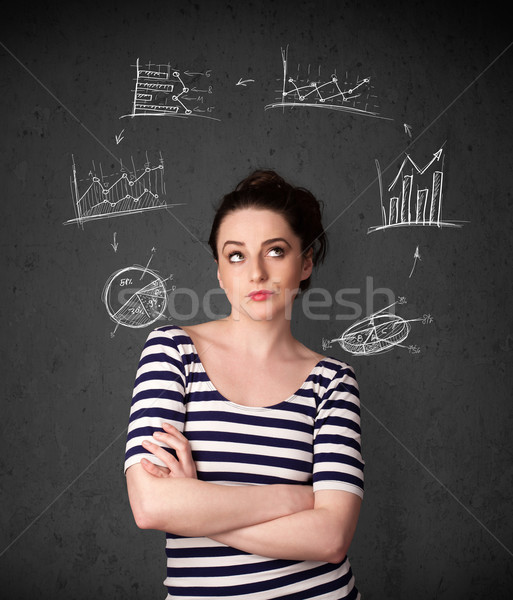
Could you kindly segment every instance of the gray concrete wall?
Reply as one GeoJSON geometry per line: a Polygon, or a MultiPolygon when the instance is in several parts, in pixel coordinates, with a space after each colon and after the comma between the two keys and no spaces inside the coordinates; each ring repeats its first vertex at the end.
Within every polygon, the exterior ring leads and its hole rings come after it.
{"type": "MultiPolygon", "coordinates": [[[[339,337],[356,319],[355,308],[334,300],[339,292],[366,316],[387,305],[381,287],[408,301],[393,308],[403,320],[432,316],[430,325],[414,320],[404,345],[376,355],[352,356],[336,343],[326,352],[354,365],[361,387],[366,494],[350,557],[364,600],[447,600],[512,597],[513,575],[511,398],[513,337],[511,249],[512,203],[511,99],[513,91],[511,28],[495,5],[411,2],[200,2],[166,2],[15,4],[2,19],[0,45],[2,189],[1,205],[2,317],[0,321],[2,347],[0,572],[2,596],[11,599],[162,598],[165,573],[163,533],[138,531],[130,514],[123,473],[124,440],[134,376],[141,348],[151,328],[169,322],[186,325],[209,318],[201,304],[208,291],[216,287],[215,267],[206,246],[214,203],[255,167],[273,168],[298,185],[308,187],[323,200],[331,253],[312,283],[325,291],[309,297],[325,305],[308,308],[298,302],[293,329],[302,341],[321,353],[323,340],[339,337]],[[393,179],[407,153],[422,167],[443,144],[443,219],[469,221],[460,228],[406,227],[368,233],[368,228],[382,223],[375,160],[382,166],[384,186],[393,179]],[[74,161],[81,195],[94,166],[109,182],[120,169],[158,163],[160,152],[164,160],[165,198],[174,208],[62,225],[75,217],[71,184],[74,161]],[[116,327],[100,297],[111,275],[133,264],[149,267],[175,285],[194,290],[201,307],[195,311],[184,293],[172,296],[162,320],[142,328],[116,327]],[[169,63],[181,72],[197,72],[198,107],[213,110],[190,117],[130,117],[138,57],[142,63],[169,63]],[[319,81],[335,72],[342,82],[371,77],[373,108],[358,105],[363,114],[317,106],[265,110],[282,88],[282,50],[288,46],[289,69],[297,74],[308,67],[319,81]],[[417,245],[421,257],[411,275],[417,245]]],[[[210,310],[222,315],[227,303],[217,295],[210,310]]]]}

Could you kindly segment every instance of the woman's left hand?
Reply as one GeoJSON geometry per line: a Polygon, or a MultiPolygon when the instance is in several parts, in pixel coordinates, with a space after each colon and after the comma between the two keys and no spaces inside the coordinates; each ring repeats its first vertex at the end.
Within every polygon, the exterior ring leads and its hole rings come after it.
{"type": "Polygon", "coordinates": [[[179,478],[197,478],[196,469],[189,442],[186,438],[176,427],[164,422],[162,425],[164,432],[154,432],[153,437],[158,441],[175,450],[177,459],[163,447],[149,441],[143,441],[142,444],[145,448],[164,463],[167,467],[162,467],[154,464],[146,459],[142,459],[141,463],[144,469],[150,474],[156,477],[179,478]]]}

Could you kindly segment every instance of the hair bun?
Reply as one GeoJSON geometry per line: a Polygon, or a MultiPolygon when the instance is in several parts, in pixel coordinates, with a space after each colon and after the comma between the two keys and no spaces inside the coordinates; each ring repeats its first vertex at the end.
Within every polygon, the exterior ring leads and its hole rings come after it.
{"type": "Polygon", "coordinates": [[[282,188],[288,188],[292,187],[280,176],[275,172],[271,170],[256,170],[237,185],[236,191],[243,191],[249,189],[253,189],[270,186],[270,185],[282,188]]]}

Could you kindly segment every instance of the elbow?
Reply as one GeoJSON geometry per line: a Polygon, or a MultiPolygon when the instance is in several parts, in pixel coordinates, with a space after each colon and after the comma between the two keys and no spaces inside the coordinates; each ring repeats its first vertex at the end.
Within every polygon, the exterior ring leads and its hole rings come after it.
{"type": "Polygon", "coordinates": [[[142,511],[132,511],[134,518],[136,524],[139,529],[145,529],[143,530],[152,529],[156,529],[154,522],[150,515],[142,511]]]}
{"type": "Polygon", "coordinates": [[[139,529],[158,529],[157,523],[152,508],[146,503],[142,501],[136,502],[131,502],[131,507],[133,516],[136,524],[139,529]]]}
{"type": "Polygon", "coordinates": [[[336,564],[342,563],[346,557],[349,545],[343,537],[345,536],[333,534],[325,542],[324,551],[322,559],[325,562],[336,564]]]}
{"type": "Polygon", "coordinates": [[[335,564],[339,564],[343,562],[347,555],[347,549],[342,545],[330,551],[325,558],[325,562],[335,564]]]}

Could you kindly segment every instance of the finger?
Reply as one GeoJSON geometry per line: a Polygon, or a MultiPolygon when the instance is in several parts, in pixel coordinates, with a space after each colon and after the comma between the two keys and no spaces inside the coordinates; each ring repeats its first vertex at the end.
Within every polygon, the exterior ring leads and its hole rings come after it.
{"type": "Polygon", "coordinates": [[[184,446],[189,446],[189,441],[185,435],[179,430],[174,426],[167,422],[163,422],[162,427],[167,434],[172,436],[176,439],[178,443],[184,446]]]}
{"type": "Polygon", "coordinates": [[[167,468],[171,471],[175,468],[178,462],[169,452],[160,446],[148,440],[144,440],[142,443],[143,447],[161,460],[165,464],[167,468]]]}
{"type": "Polygon", "coordinates": [[[157,465],[146,459],[141,459],[141,464],[146,471],[153,476],[162,478],[163,477],[169,477],[170,470],[166,468],[157,465]]]}
{"type": "MultiPolygon", "coordinates": [[[[156,432],[153,434],[156,439],[164,443],[175,450],[182,472],[182,476],[189,477],[196,477],[196,469],[191,450],[190,445],[186,437],[184,436],[174,428],[176,430],[172,433],[168,433],[156,432]]],[[[172,470],[175,476],[179,473],[177,464],[172,470]]]]}
{"type": "Polygon", "coordinates": [[[168,433],[184,441],[187,441],[187,439],[183,434],[183,433],[170,423],[166,422],[162,422],[162,428],[168,433]]]}

